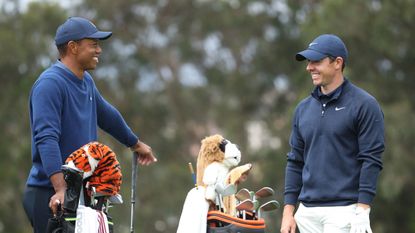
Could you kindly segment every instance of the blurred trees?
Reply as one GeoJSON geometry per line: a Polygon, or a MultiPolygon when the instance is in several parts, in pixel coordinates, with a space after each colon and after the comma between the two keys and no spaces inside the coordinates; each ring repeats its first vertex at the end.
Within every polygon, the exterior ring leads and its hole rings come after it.
{"type": "MultiPolygon", "coordinates": [[[[96,82],[104,96],[118,109],[141,138],[152,146],[159,160],[156,165],[139,169],[136,232],[175,232],[186,192],[193,186],[186,162],[195,162],[201,138],[218,132],[239,145],[243,154],[242,163],[250,162],[255,165],[247,182],[241,185],[254,190],[266,185],[277,189],[276,199],[282,203],[284,170],[292,112],[298,101],[308,95],[312,88],[304,63],[294,62],[294,54],[302,49],[320,33],[334,33],[342,37],[348,46],[351,60],[346,69],[346,76],[351,80],[377,97],[385,113],[387,146],[384,156],[385,167],[380,179],[378,193],[372,214],[372,225],[374,232],[415,232],[414,200],[410,194],[415,188],[412,181],[414,162],[411,158],[413,151],[415,98],[412,92],[415,82],[412,78],[415,71],[411,64],[415,59],[415,52],[410,46],[415,37],[411,22],[415,15],[414,0],[382,1],[378,0],[362,1],[300,1],[271,0],[265,1],[231,0],[187,0],[169,1],[165,0],[83,1],[66,9],[51,3],[31,3],[25,12],[18,9],[15,2],[6,0],[0,4],[0,68],[3,83],[0,101],[0,122],[3,133],[0,149],[4,158],[0,166],[0,182],[5,189],[1,193],[0,232],[31,232],[21,205],[21,196],[30,166],[30,142],[27,103],[30,88],[37,76],[57,58],[53,40],[56,28],[68,15],[80,15],[91,19],[103,30],[113,30],[113,36],[102,43],[103,53],[97,70],[93,72],[96,82]]],[[[124,175],[122,191],[125,203],[110,210],[117,224],[117,232],[128,232],[130,167],[131,153],[108,136],[101,133],[101,141],[111,146],[120,157],[124,175]]],[[[281,214],[277,212],[268,214],[268,232],[278,232],[281,214]]]]}
{"type": "Polygon", "coordinates": [[[0,144],[0,151],[2,158],[0,165],[0,183],[4,188],[0,195],[0,232],[29,232],[27,227],[28,222],[25,217],[21,202],[21,198],[26,178],[31,165],[30,154],[30,135],[28,115],[28,97],[31,86],[44,67],[49,67],[51,54],[55,53],[52,46],[52,39],[57,26],[65,17],[65,11],[54,5],[45,5],[35,4],[30,6],[28,13],[22,13],[14,6],[12,1],[4,1],[0,9],[0,68],[2,84],[2,89],[0,93],[0,126],[2,133],[0,144]]]}

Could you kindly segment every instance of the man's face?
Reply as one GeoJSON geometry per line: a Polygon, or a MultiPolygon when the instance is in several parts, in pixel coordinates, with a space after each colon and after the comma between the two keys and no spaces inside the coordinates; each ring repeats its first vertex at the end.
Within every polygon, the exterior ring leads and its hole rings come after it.
{"type": "Polygon", "coordinates": [[[95,69],[99,61],[99,55],[101,54],[102,50],[98,43],[98,39],[83,39],[77,42],[76,42],[78,47],[77,50],[78,52],[76,56],[77,60],[79,64],[83,70],[91,70],[95,69]]]}
{"type": "Polygon", "coordinates": [[[315,86],[325,86],[330,85],[335,77],[337,66],[337,62],[332,60],[328,57],[326,57],[319,61],[308,61],[308,63],[306,69],[311,75],[312,81],[315,86]]]}

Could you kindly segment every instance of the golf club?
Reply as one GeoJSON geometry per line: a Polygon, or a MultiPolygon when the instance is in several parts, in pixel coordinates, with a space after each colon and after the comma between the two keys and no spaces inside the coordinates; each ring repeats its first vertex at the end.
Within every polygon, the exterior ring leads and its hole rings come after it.
{"type": "Polygon", "coordinates": [[[259,220],[261,217],[261,213],[265,211],[270,211],[277,210],[280,206],[280,205],[276,200],[272,200],[272,201],[267,202],[262,205],[259,207],[258,218],[259,220]]]}
{"type": "Polygon", "coordinates": [[[246,219],[246,211],[248,211],[252,212],[254,209],[254,204],[251,199],[247,199],[241,202],[237,205],[236,206],[236,210],[241,211],[242,211],[242,215],[244,220],[246,219]]]}
{"type": "Polygon", "coordinates": [[[258,209],[259,205],[259,203],[254,192],[255,191],[251,191],[249,192],[250,194],[250,198],[254,204],[254,210],[253,210],[254,212],[258,209]]]}
{"type": "Polygon", "coordinates": [[[135,194],[138,168],[138,164],[137,159],[138,159],[138,155],[135,151],[133,154],[132,161],[132,170],[131,189],[131,203],[130,222],[130,233],[134,233],[134,215],[135,199],[135,194]]]}
{"type": "Polygon", "coordinates": [[[250,195],[249,191],[245,188],[244,188],[240,190],[236,193],[235,197],[241,202],[247,199],[250,199],[251,198],[250,195]]]}
{"type": "Polygon", "coordinates": [[[256,199],[263,198],[273,196],[275,193],[273,189],[269,187],[264,187],[260,189],[255,193],[255,197],[256,199]]]}
{"type": "Polygon", "coordinates": [[[188,163],[189,169],[190,171],[192,176],[195,187],[197,187],[196,175],[195,173],[191,162],[188,163]]]}

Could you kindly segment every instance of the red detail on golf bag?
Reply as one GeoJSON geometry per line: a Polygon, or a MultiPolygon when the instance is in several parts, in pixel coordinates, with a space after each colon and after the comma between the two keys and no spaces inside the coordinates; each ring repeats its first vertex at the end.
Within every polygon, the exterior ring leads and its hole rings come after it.
{"type": "Polygon", "coordinates": [[[246,220],[239,218],[237,218],[219,211],[209,211],[207,218],[207,233],[264,233],[266,227],[264,219],[252,220],[246,220]]]}

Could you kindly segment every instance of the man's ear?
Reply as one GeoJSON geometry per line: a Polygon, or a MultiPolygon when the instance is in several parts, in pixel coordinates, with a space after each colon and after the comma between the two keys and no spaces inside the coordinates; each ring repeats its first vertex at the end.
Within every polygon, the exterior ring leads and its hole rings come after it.
{"type": "Polygon", "coordinates": [[[77,42],[73,41],[69,41],[67,45],[67,52],[72,54],[76,54],[78,53],[78,49],[79,45],[77,42]]]}
{"type": "Polygon", "coordinates": [[[337,57],[335,60],[336,68],[341,70],[344,62],[344,59],[341,57],[337,57]]]}

